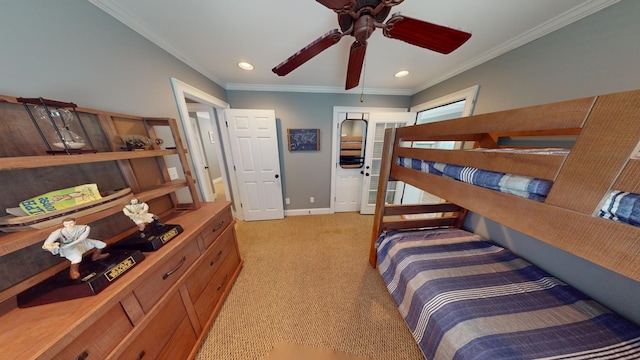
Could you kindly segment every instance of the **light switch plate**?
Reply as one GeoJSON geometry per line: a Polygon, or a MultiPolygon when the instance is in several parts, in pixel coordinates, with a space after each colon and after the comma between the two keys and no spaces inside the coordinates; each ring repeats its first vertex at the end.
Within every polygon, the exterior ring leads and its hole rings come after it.
{"type": "Polygon", "coordinates": [[[167,169],[169,176],[170,180],[175,180],[179,178],[177,170],[175,167],[171,167],[167,169]]]}

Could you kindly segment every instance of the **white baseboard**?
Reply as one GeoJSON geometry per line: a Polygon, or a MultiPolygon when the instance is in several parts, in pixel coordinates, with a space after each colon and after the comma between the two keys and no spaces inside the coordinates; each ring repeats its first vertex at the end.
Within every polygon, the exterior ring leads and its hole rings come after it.
{"type": "Polygon", "coordinates": [[[303,209],[285,210],[284,213],[285,216],[292,216],[311,215],[328,214],[332,214],[334,213],[332,209],[330,208],[316,208],[312,209],[303,209]]]}

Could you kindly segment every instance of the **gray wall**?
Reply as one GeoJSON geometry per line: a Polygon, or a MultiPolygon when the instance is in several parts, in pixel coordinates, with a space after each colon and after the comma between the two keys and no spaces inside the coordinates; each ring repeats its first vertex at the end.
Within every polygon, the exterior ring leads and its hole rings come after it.
{"type": "MultiPolygon", "coordinates": [[[[473,114],[478,114],[525,106],[640,88],[640,72],[637,67],[640,56],[640,0],[624,0],[617,4],[468,71],[413,96],[412,106],[478,84],[480,88],[473,114]]],[[[640,283],[612,272],[487,219],[471,213],[465,226],[480,234],[496,241],[585,292],[640,325],[640,283]]]]}
{"type": "Polygon", "coordinates": [[[331,184],[331,156],[333,113],[333,106],[354,106],[409,108],[410,96],[387,96],[365,95],[365,101],[360,103],[360,95],[304,93],[235,91],[228,91],[228,101],[232,108],[241,109],[274,109],[279,133],[280,157],[283,177],[283,196],[290,199],[290,205],[285,205],[285,210],[296,209],[318,209],[329,208],[330,204],[331,184]],[[289,128],[320,128],[320,152],[289,152],[286,135],[289,128]],[[314,197],[315,201],[312,205],[309,201],[309,197],[314,197]]]}
{"type": "Polygon", "coordinates": [[[25,0],[21,1],[3,1],[0,13],[0,60],[0,94],[20,97],[42,97],[56,100],[72,102],[84,107],[145,116],[154,116],[180,118],[170,81],[174,77],[221,99],[226,101],[225,90],[93,5],[87,1],[67,0],[25,0]]]}

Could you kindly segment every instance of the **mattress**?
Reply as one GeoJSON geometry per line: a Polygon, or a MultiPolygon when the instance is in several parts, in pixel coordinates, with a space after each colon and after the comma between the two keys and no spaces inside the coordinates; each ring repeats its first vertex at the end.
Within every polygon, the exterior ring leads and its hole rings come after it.
{"type": "Polygon", "coordinates": [[[636,226],[640,226],[640,194],[626,192],[614,190],[616,191],[611,191],[605,199],[602,206],[598,212],[598,216],[603,218],[636,226]]]}
{"type": "Polygon", "coordinates": [[[464,230],[456,229],[438,229],[434,230],[389,232],[377,240],[378,267],[380,274],[426,359],[433,360],[450,359],[640,359],[640,327],[607,309],[581,292],[545,272],[505,249],[464,230]]]}
{"type": "Polygon", "coordinates": [[[403,157],[397,157],[396,164],[405,167],[435,175],[448,177],[466,183],[538,201],[543,202],[548,194],[553,183],[552,181],[525,176],[509,174],[456,165],[403,157]]]}

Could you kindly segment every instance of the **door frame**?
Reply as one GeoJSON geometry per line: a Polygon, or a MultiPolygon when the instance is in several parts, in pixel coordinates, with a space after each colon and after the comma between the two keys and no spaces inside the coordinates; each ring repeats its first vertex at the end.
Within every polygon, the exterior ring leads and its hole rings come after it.
{"type": "MultiPolygon", "coordinates": [[[[221,135],[217,125],[219,121],[216,111],[212,106],[200,103],[187,103],[188,112],[203,113],[207,113],[211,127],[209,137],[213,142],[212,144],[206,146],[214,146],[216,155],[218,167],[225,190],[228,195],[230,187],[228,176],[226,175],[227,171],[225,166],[224,151],[221,139],[221,135]]],[[[205,143],[206,143],[204,134],[200,133],[200,137],[198,139],[202,145],[202,148],[205,149],[205,143]]],[[[210,201],[215,201],[216,194],[214,192],[214,198],[210,201]]],[[[206,165],[209,166],[209,159],[207,159],[206,165]]],[[[195,120],[199,123],[200,119],[198,118],[195,120]]],[[[210,181],[213,180],[209,174],[210,181]]],[[[213,183],[210,183],[211,187],[213,188],[213,183]]],[[[203,118],[202,122],[206,122],[203,118]]]]}
{"type": "Polygon", "coordinates": [[[357,107],[333,106],[332,149],[331,183],[330,206],[330,213],[335,213],[336,182],[337,180],[336,172],[339,165],[339,141],[338,143],[340,123],[342,119],[339,119],[339,113],[361,113],[384,112],[405,112],[409,110],[406,108],[395,108],[373,107],[357,107]]]}
{"type": "MultiPolygon", "coordinates": [[[[195,135],[188,125],[189,117],[189,111],[186,99],[188,99],[211,108],[210,112],[211,120],[216,122],[221,130],[219,145],[225,164],[233,164],[232,154],[229,145],[228,133],[223,132],[226,128],[225,124],[220,124],[220,119],[223,119],[224,110],[231,108],[228,103],[175,78],[171,78],[171,82],[180,117],[181,130],[183,131],[189,152],[188,157],[192,166],[197,163],[193,157],[198,147],[191,145],[199,140],[196,133],[195,135]]],[[[238,191],[236,178],[234,173],[223,168],[221,171],[224,179],[230,187],[227,195],[231,199],[232,203],[231,207],[235,217],[243,221],[242,212],[237,210],[235,205],[240,203],[237,197],[238,191]]],[[[203,191],[199,181],[196,185],[202,195],[203,191]]],[[[204,153],[199,155],[204,157],[204,153]]]]}

